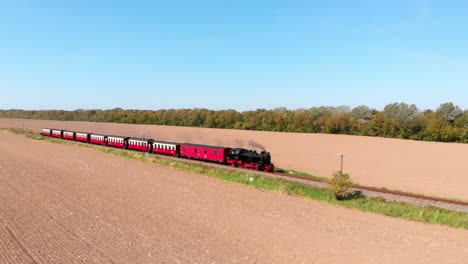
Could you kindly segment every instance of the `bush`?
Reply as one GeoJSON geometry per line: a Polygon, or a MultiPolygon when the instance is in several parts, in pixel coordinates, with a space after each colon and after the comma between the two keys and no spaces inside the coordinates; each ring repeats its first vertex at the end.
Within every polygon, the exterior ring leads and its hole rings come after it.
{"type": "Polygon", "coordinates": [[[328,184],[327,189],[335,198],[337,200],[341,200],[352,197],[354,193],[350,191],[350,189],[353,185],[353,183],[348,174],[340,172],[334,172],[332,178],[328,180],[328,184]]]}

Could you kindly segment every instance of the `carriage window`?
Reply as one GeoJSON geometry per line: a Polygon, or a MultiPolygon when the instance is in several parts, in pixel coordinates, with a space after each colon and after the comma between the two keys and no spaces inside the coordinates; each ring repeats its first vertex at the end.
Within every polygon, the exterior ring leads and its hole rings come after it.
{"type": "Polygon", "coordinates": [[[197,148],[194,148],[194,153],[197,153],[197,148]]]}
{"type": "Polygon", "coordinates": [[[214,156],[217,156],[218,152],[216,151],[214,151],[214,156]]]}
{"type": "Polygon", "coordinates": [[[204,154],[207,154],[207,150],[204,150],[204,154]]]}

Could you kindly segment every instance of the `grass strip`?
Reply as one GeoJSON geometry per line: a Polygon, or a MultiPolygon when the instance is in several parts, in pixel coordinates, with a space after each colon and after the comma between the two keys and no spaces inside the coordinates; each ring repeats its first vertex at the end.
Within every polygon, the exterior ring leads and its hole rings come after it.
{"type": "Polygon", "coordinates": [[[360,197],[354,199],[338,201],[333,198],[326,190],[299,183],[287,181],[288,180],[260,176],[253,171],[237,171],[200,164],[195,164],[181,160],[176,160],[164,157],[137,152],[99,146],[41,136],[36,132],[30,130],[14,129],[2,129],[37,140],[43,140],[55,143],[76,145],[123,157],[145,161],[175,168],[181,170],[205,175],[266,190],[276,191],[284,194],[308,198],[334,205],[394,217],[421,222],[444,225],[457,228],[468,229],[468,214],[464,213],[451,211],[430,206],[422,207],[406,203],[398,202],[389,202],[381,198],[360,197]]]}
{"type": "Polygon", "coordinates": [[[294,176],[297,176],[309,178],[314,180],[323,181],[327,180],[327,178],[314,175],[304,172],[293,170],[286,169],[280,168],[275,168],[275,172],[277,172],[287,174],[294,176]]]}

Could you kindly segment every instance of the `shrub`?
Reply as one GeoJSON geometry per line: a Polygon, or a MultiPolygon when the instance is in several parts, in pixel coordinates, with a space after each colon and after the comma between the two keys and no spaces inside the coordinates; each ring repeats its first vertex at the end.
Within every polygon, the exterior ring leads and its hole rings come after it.
{"type": "Polygon", "coordinates": [[[340,172],[334,172],[332,178],[328,180],[328,184],[327,189],[335,198],[337,200],[341,200],[352,197],[354,193],[350,191],[350,189],[353,185],[353,183],[348,174],[340,172]]]}

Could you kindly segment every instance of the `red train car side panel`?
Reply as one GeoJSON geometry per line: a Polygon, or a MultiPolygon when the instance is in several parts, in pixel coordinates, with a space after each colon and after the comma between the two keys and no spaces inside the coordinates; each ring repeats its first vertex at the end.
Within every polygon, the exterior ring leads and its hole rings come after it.
{"type": "Polygon", "coordinates": [[[226,162],[226,158],[231,149],[229,148],[214,146],[201,145],[184,143],[180,145],[180,156],[190,158],[215,162],[224,163],[226,162]]]}

